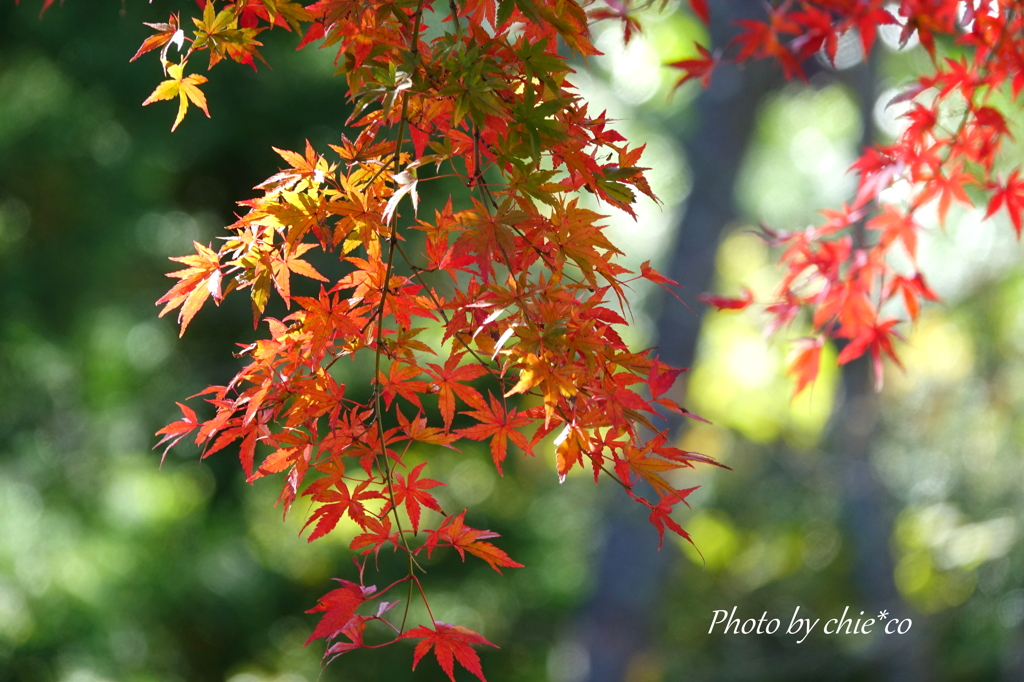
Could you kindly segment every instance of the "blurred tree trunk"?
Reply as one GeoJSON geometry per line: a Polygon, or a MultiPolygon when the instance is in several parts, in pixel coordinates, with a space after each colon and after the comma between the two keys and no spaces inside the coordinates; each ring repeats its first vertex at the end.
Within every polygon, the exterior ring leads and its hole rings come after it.
{"type": "MultiPolygon", "coordinates": [[[[764,99],[784,84],[775,64],[755,63],[740,69],[730,66],[716,70],[710,86],[696,99],[696,125],[682,141],[694,181],[669,262],[663,266],[663,272],[684,287],[682,295],[692,312],[664,300],[657,319],[660,358],[677,368],[693,365],[703,315],[694,297],[712,287],[716,254],[723,232],[740,217],[734,199],[735,184],[764,99]]],[[[565,681],[614,682],[633,678],[653,640],[653,617],[669,569],[679,555],[668,546],[657,552],[657,537],[638,505],[617,494],[606,510],[603,545],[593,595],[579,615],[568,637],[587,664],[565,681]]],[[[864,606],[908,613],[895,587],[889,541],[892,526],[887,494],[868,459],[879,408],[863,363],[853,363],[843,371],[844,400],[835,416],[829,442],[834,455],[830,463],[844,493],[844,531],[854,545],[855,557],[852,580],[864,606]]],[[[868,653],[876,680],[927,680],[919,640],[904,640],[904,645],[868,653]]],[[[712,45],[717,48],[731,41],[735,19],[761,17],[764,6],[753,0],[732,0],[716,4],[712,15],[712,45]]],[[[860,104],[865,144],[871,140],[871,112],[876,91],[872,64],[862,64],[844,72],[830,74],[846,83],[860,104]]],[[[685,401],[685,381],[679,381],[674,399],[685,401]]],[[[670,420],[674,434],[682,424],[670,420]]]]}
{"type": "MultiPolygon", "coordinates": [[[[836,488],[843,491],[843,515],[841,520],[844,534],[852,543],[851,581],[860,601],[859,607],[872,617],[883,609],[900,618],[914,617],[910,606],[904,602],[894,582],[894,565],[891,550],[891,537],[895,511],[893,502],[870,459],[871,448],[879,423],[879,397],[874,390],[870,364],[866,356],[844,366],[842,376],[842,395],[836,403],[828,449],[832,473],[836,480],[836,488]]],[[[935,679],[929,665],[927,632],[921,623],[915,622],[915,627],[906,635],[899,637],[877,637],[866,655],[875,679],[884,682],[924,682],[935,679]]]]}
{"type": "MultiPolygon", "coordinates": [[[[682,141],[694,181],[669,261],[662,267],[664,274],[678,282],[690,310],[682,308],[675,300],[665,296],[656,321],[660,359],[676,367],[692,366],[702,319],[702,307],[696,301],[696,295],[710,289],[715,269],[715,257],[723,231],[739,217],[732,193],[754,128],[758,109],[765,96],[783,84],[778,72],[767,63],[756,63],[741,69],[729,64],[716,71],[710,85],[696,100],[696,125],[682,141]]],[[[614,495],[607,509],[603,532],[604,540],[593,596],[580,615],[571,636],[586,652],[586,672],[571,679],[592,682],[615,682],[626,679],[629,667],[649,646],[658,596],[670,567],[679,555],[669,546],[658,552],[658,539],[639,506],[622,495],[614,495]]],[[[738,0],[716,4],[712,17],[712,46],[724,46],[732,38],[734,19],[757,17],[763,8],[754,0],[738,0]]],[[[682,402],[685,374],[674,388],[674,398],[682,402]]],[[[681,427],[678,420],[669,418],[673,434],[681,427]]]]}
{"type": "MultiPolygon", "coordinates": [[[[843,491],[841,522],[844,534],[853,543],[852,585],[865,612],[873,615],[885,609],[904,618],[912,615],[911,607],[904,601],[895,584],[891,540],[896,504],[869,458],[879,423],[879,397],[874,388],[873,374],[868,357],[865,356],[842,367],[841,394],[835,404],[826,447],[837,489],[843,491]]],[[[875,679],[885,682],[922,682],[935,678],[928,662],[926,629],[919,627],[901,638],[878,637],[866,654],[875,679]]],[[[872,143],[874,136],[872,112],[876,94],[875,59],[837,75],[850,89],[860,105],[862,128],[862,147],[872,143]]],[[[855,245],[863,246],[867,238],[861,222],[854,238],[855,245]]]]}

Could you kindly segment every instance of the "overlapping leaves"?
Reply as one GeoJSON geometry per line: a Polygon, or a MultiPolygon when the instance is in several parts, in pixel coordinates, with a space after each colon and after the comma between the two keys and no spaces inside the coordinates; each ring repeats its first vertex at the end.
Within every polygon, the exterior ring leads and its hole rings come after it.
{"type": "MultiPolygon", "coordinates": [[[[596,53],[588,38],[586,12],[576,0],[527,0],[455,3],[437,38],[425,39],[425,14],[438,11],[431,2],[205,1],[168,80],[147,102],[179,96],[182,116],[204,77],[184,75],[188,59],[207,50],[211,69],[224,59],[256,67],[259,33],[280,26],[301,33],[300,48],[316,43],[333,50],[353,103],[352,132],[324,156],[307,144],[303,153],[277,150],[287,166],[263,183],[217,249],[196,244],[197,254],[177,259],[189,267],[170,274],[179,281],[162,300],[164,313],[180,308],[182,332],[209,296],[248,289],[256,324],[268,333],[240,353],[247,364],[228,384],[202,392],[214,415],[203,420],[184,405],[185,417],[161,431],[170,445],[192,434],[207,455],[236,443],[249,481],[275,474],[284,478],[279,501],[286,512],[300,496],[314,503],[306,525],[310,542],[352,525],[358,528],[349,546],[363,562],[396,553],[404,558],[408,574],[380,591],[346,580],[312,610],[324,614],[310,639],[328,639],[328,656],[415,638],[414,666],[430,651],[452,680],[456,662],[483,680],[482,667],[472,646],[490,642],[461,626],[435,622],[417,627],[389,620],[386,593],[403,584],[429,608],[420,558],[447,549],[500,571],[523,566],[492,542],[499,534],[470,526],[471,512],[444,510],[438,492],[443,483],[428,475],[437,448],[473,450],[473,441],[483,442],[500,472],[512,449],[554,458],[560,478],[581,467],[616,481],[649,512],[654,529],[687,535],[669,515],[690,491],[676,489],[675,471],[712,460],[671,447],[663,436],[648,440],[662,408],[690,414],[665,395],[679,371],[625,345],[617,329],[625,324],[626,283],[637,277],[616,261],[621,252],[603,234],[603,215],[579,204],[581,189],[630,214],[638,194],[652,195],[640,161],[642,148],[632,148],[574,93],[561,44],[584,56],[596,53]],[[419,215],[417,199],[435,186],[417,174],[426,166],[459,178],[466,190],[449,198],[432,218],[419,215]],[[334,368],[348,362],[372,363],[374,382],[370,400],[355,399],[334,368]],[[275,295],[285,304],[281,320],[269,315],[275,295]],[[654,485],[650,500],[634,487],[642,480],[654,485]],[[366,627],[372,620],[384,623],[392,638],[366,627]]],[[[139,51],[144,54],[180,40],[179,19],[173,16],[139,51]]],[[[638,276],[670,288],[674,284],[645,263],[638,276]]]]}

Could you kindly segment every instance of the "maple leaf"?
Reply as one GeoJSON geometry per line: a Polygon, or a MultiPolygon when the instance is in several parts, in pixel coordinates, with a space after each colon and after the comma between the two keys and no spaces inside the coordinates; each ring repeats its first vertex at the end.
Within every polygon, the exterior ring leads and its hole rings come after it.
{"type": "Polygon", "coordinates": [[[749,306],[753,301],[753,293],[748,289],[744,287],[744,295],[740,298],[732,298],[707,294],[702,294],[698,295],[697,300],[707,305],[712,306],[721,310],[741,310],[749,306]]]}
{"type": "Polygon", "coordinates": [[[513,560],[502,550],[494,545],[483,540],[500,536],[496,533],[488,530],[474,529],[464,525],[465,510],[459,514],[446,518],[439,529],[430,533],[425,544],[429,556],[442,540],[446,541],[451,546],[455,548],[464,561],[466,551],[484,560],[495,570],[500,574],[500,567],[523,567],[523,565],[513,560]]]}
{"type": "Polygon", "coordinates": [[[252,482],[267,475],[283,471],[298,461],[301,456],[301,452],[299,448],[291,447],[283,447],[275,450],[269,455],[264,460],[258,468],[247,480],[247,482],[252,482]]]}
{"type": "Polygon", "coordinates": [[[985,216],[987,218],[995,214],[1001,207],[1005,207],[1018,238],[1020,239],[1022,228],[1022,213],[1024,213],[1024,181],[1019,176],[1019,169],[1014,169],[1004,183],[994,185],[995,190],[988,204],[985,216]]]}
{"type": "Polygon", "coordinates": [[[678,377],[688,370],[685,368],[681,369],[677,369],[659,361],[656,356],[652,361],[650,372],[647,382],[652,399],[662,395],[672,387],[678,377]]]}
{"type": "Polygon", "coordinates": [[[481,635],[465,627],[434,621],[434,628],[419,626],[401,634],[402,639],[421,639],[414,649],[413,670],[432,647],[439,664],[451,681],[455,682],[454,665],[456,661],[483,682],[486,682],[478,655],[469,644],[476,644],[497,647],[481,635]]]}
{"type": "Polygon", "coordinates": [[[883,290],[882,298],[887,299],[901,292],[906,309],[912,320],[916,320],[920,311],[920,298],[938,302],[939,297],[926,283],[922,274],[918,271],[912,279],[897,274],[893,277],[883,290]]]}
{"type": "Polygon", "coordinates": [[[859,208],[878,195],[905,171],[905,164],[896,150],[870,148],[856,161],[851,166],[851,170],[860,171],[860,178],[856,195],[854,202],[854,206],[859,208]]]}
{"type": "Polygon", "coordinates": [[[180,51],[184,43],[184,33],[180,28],[178,14],[171,14],[167,23],[145,23],[145,25],[155,29],[159,32],[145,40],[130,61],[134,61],[144,54],[159,47],[163,47],[160,54],[161,64],[166,64],[168,50],[173,44],[180,51]]]}
{"type": "Polygon", "coordinates": [[[1000,134],[1008,137],[1012,139],[1012,135],[1007,126],[1005,118],[999,111],[991,107],[983,106],[974,110],[975,117],[978,125],[993,129],[1000,134]]]}
{"type": "Polygon", "coordinates": [[[341,640],[328,647],[324,654],[324,658],[331,657],[329,663],[342,654],[365,646],[363,638],[366,622],[369,618],[356,614],[348,623],[336,636],[346,636],[349,641],[341,640]]]}
{"type": "Polygon", "coordinates": [[[367,500],[385,499],[384,495],[374,490],[366,490],[372,481],[368,479],[361,481],[352,492],[346,483],[340,480],[335,483],[337,491],[328,490],[314,496],[314,500],[327,503],[317,508],[304,525],[303,530],[316,520],[316,525],[309,537],[308,542],[318,539],[333,530],[343,515],[347,513],[350,518],[363,528],[367,522],[367,516],[363,502],[367,500]]]}
{"type": "Polygon", "coordinates": [[[803,71],[797,58],[784,43],[781,37],[784,34],[801,34],[801,28],[785,10],[785,6],[771,8],[769,22],[744,19],[736,20],[735,24],[743,29],[729,44],[738,48],[737,60],[742,61],[752,58],[774,58],[782,65],[785,78],[789,79],[795,76],[804,77],[803,71]]]}
{"type": "Polygon", "coordinates": [[[673,490],[669,493],[662,495],[657,505],[646,503],[650,510],[649,521],[657,528],[659,539],[659,551],[662,547],[664,532],[666,526],[677,535],[693,544],[691,537],[670,515],[674,505],[681,501],[686,504],[685,499],[696,487],[684,490],[673,490]]]}
{"type": "Polygon", "coordinates": [[[166,275],[180,280],[171,290],[157,301],[157,305],[166,304],[160,314],[160,318],[171,310],[181,306],[178,320],[180,325],[179,337],[183,335],[189,323],[207,299],[212,296],[217,304],[222,300],[220,263],[218,254],[211,249],[193,241],[196,251],[196,255],[170,258],[170,260],[188,265],[185,269],[173,272],[166,275]]]}
{"type": "Polygon", "coordinates": [[[259,437],[268,435],[268,431],[264,425],[257,423],[229,428],[221,432],[213,443],[202,453],[202,459],[211,456],[239,438],[244,436],[239,452],[239,459],[247,479],[251,478],[256,444],[259,437]]]}
{"type": "Polygon", "coordinates": [[[492,273],[495,260],[508,262],[508,254],[515,252],[514,233],[511,226],[525,218],[525,214],[514,211],[509,207],[501,212],[492,215],[488,208],[473,197],[474,211],[464,220],[465,230],[457,239],[454,246],[456,256],[460,257],[471,254],[481,276],[486,278],[492,273]]]}
{"type": "Polygon", "coordinates": [[[556,471],[559,477],[559,482],[563,484],[568,473],[574,466],[583,464],[583,459],[591,450],[591,442],[584,429],[574,427],[571,423],[566,425],[563,430],[553,443],[556,447],[556,471]]]}
{"type": "MultiPolygon", "coordinates": [[[[420,474],[427,463],[423,462],[414,468],[409,474],[407,478],[400,473],[396,474],[397,482],[393,485],[395,506],[404,504],[412,525],[414,535],[418,533],[421,509],[421,505],[440,513],[444,513],[437,501],[427,490],[446,484],[432,479],[418,479],[420,474]]],[[[381,512],[381,517],[388,513],[392,505],[388,500],[381,512]]]]}
{"type": "Polygon", "coordinates": [[[327,278],[322,275],[311,265],[300,257],[304,254],[318,245],[307,243],[297,244],[293,249],[288,249],[286,244],[283,256],[272,260],[272,266],[273,280],[275,287],[282,298],[290,307],[291,296],[290,283],[290,273],[295,273],[311,279],[327,282],[327,278]]]}
{"type": "Polygon", "coordinates": [[[702,86],[706,88],[710,85],[712,74],[719,61],[719,57],[713,54],[703,46],[696,44],[695,46],[701,56],[698,58],[686,59],[668,63],[667,66],[679,69],[684,72],[683,76],[679,79],[674,87],[678,88],[690,80],[695,79],[699,80],[702,86]]]}
{"type": "Polygon", "coordinates": [[[157,435],[163,435],[163,437],[154,447],[154,449],[165,443],[168,443],[161,457],[161,466],[166,456],[168,450],[179,442],[187,435],[197,428],[199,424],[196,414],[192,409],[181,403],[176,403],[179,407],[184,415],[184,419],[172,423],[157,431],[157,435]]]}
{"type": "Polygon", "coordinates": [[[482,25],[485,22],[489,23],[492,28],[496,28],[504,22],[497,21],[496,15],[496,3],[490,0],[467,0],[461,5],[459,15],[471,18],[473,23],[482,25]]]}
{"type": "Polygon", "coordinates": [[[561,396],[572,397],[578,392],[577,384],[574,380],[572,367],[564,366],[553,366],[546,354],[544,358],[539,357],[533,353],[528,353],[524,359],[524,365],[521,369],[519,379],[515,385],[503,395],[507,397],[519,393],[526,393],[536,386],[540,385],[544,403],[545,426],[550,424],[561,396]]]}
{"type": "Polygon", "coordinates": [[[507,412],[493,394],[489,394],[490,406],[479,405],[477,410],[466,411],[462,413],[477,419],[481,423],[458,430],[457,435],[475,440],[491,438],[490,449],[494,463],[501,475],[502,464],[507,454],[507,441],[510,440],[523,450],[529,452],[530,448],[525,436],[519,429],[533,422],[529,417],[517,415],[515,407],[507,412]]]}
{"type": "Polygon", "coordinates": [[[963,170],[960,165],[956,164],[950,168],[946,174],[937,173],[932,177],[918,196],[918,202],[923,203],[935,196],[939,195],[939,204],[938,211],[940,222],[945,223],[948,211],[954,199],[969,206],[973,204],[963,187],[977,183],[974,177],[963,170]]]}
{"type": "Polygon", "coordinates": [[[398,534],[391,532],[391,522],[389,517],[383,515],[383,511],[381,520],[369,515],[366,519],[366,532],[356,535],[351,542],[349,547],[353,552],[364,548],[363,555],[373,551],[377,555],[380,549],[389,540],[397,550],[399,542],[398,534]]]}
{"type": "Polygon", "coordinates": [[[438,406],[441,412],[446,430],[450,429],[455,412],[455,399],[456,395],[469,405],[476,407],[485,407],[485,403],[477,390],[463,383],[478,378],[486,373],[486,369],[478,364],[471,364],[459,365],[465,354],[453,354],[445,363],[443,368],[435,364],[428,364],[428,371],[436,382],[438,401],[438,406]]]}
{"type": "Polygon", "coordinates": [[[301,22],[310,22],[314,20],[313,14],[299,4],[285,0],[249,0],[242,8],[239,17],[239,24],[244,28],[255,28],[261,19],[274,26],[289,30],[301,31],[301,22]]]}
{"type": "Polygon", "coordinates": [[[438,426],[428,426],[428,419],[421,413],[411,419],[406,419],[401,410],[396,406],[395,410],[398,417],[400,429],[410,440],[431,444],[447,446],[457,437],[438,426]]]}
{"type": "Polygon", "coordinates": [[[811,339],[805,339],[800,342],[802,349],[798,351],[787,369],[787,373],[796,378],[796,384],[793,394],[794,399],[802,392],[805,387],[814,382],[819,371],[821,351],[825,340],[819,337],[811,339]]]}
{"type": "Polygon", "coordinates": [[[210,52],[208,69],[212,67],[225,57],[229,57],[237,62],[246,64],[256,69],[254,58],[262,58],[256,48],[263,45],[254,38],[263,29],[249,28],[238,28],[238,19],[232,6],[227,6],[218,13],[211,0],[206,0],[202,19],[193,18],[197,30],[192,49],[208,48],[210,52]]]}
{"type": "Polygon", "coordinates": [[[851,18],[860,35],[864,56],[869,55],[876,37],[878,26],[887,25],[898,25],[899,21],[887,10],[872,3],[857,3],[851,18]]]}
{"type": "Polygon", "coordinates": [[[892,336],[903,340],[901,335],[893,328],[899,321],[895,319],[889,319],[884,321],[860,325],[852,331],[844,332],[851,340],[842,350],[837,360],[839,365],[845,364],[863,355],[865,351],[869,351],[871,355],[876,391],[880,391],[883,383],[883,372],[882,361],[883,353],[891,358],[898,366],[902,366],[892,346],[892,336]]]}
{"type": "Polygon", "coordinates": [[[374,586],[367,587],[342,579],[334,579],[344,586],[328,593],[320,598],[317,605],[305,613],[325,613],[305,643],[307,646],[317,639],[324,638],[329,641],[343,633],[356,616],[355,612],[375,590],[374,586]]]}
{"type": "Polygon", "coordinates": [[[787,289],[784,294],[784,300],[766,307],[766,311],[775,317],[768,325],[765,331],[766,335],[770,336],[781,328],[789,326],[799,313],[802,307],[802,303],[799,298],[787,289]]]}
{"type": "Polygon", "coordinates": [[[698,18],[706,25],[710,24],[710,14],[707,2],[706,0],[689,0],[689,2],[691,9],[698,18]]]}
{"type": "Polygon", "coordinates": [[[683,463],[670,461],[650,455],[654,454],[654,442],[650,442],[642,449],[628,443],[623,449],[622,457],[617,459],[615,465],[616,471],[621,479],[632,486],[632,479],[631,472],[637,474],[661,494],[671,493],[674,489],[660,474],[664,472],[687,466],[683,463]]]}
{"type": "MultiPolygon", "coordinates": [[[[641,29],[640,23],[630,12],[632,8],[627,0],[606,0],[607,7],[598,9],[590,12],[589,16],[592,21],[597,21],[603,19],[617,19],[621,21],[623,26],[623,40],[624,44],[628,44],[632,37],[634,31],[640,33],[641,29]]],[[[698,2],[703,2],[703,0],[694,0],[698,2]]]]}
{"type": "Polygon", "coordinates": [[[675,291],[671,287],[679,287],[680,285],[676,281],[664,276],[650,265],[650,260],[643,262],[640,267],[640,277],[657,284],[670,294],[678,301],[685,304],[675,291]]]}
{"type": "Polygon", "coordinates": [[[911,215],[892,205],[886,203],[883,207],[883,213],[867,222],[867,229],[881,230],[880,247],[885,248],[895,241],[900,239],[911,259],[916,260],[917,234],[919,226],[911,215]]]}
{"type": "Polygon", "coordinates": [[[659,456],[672,461],[677,462],[688,468],[693,468],[695,463],[709,464],[724,469],[731,470],[731,468],[717,461],[712,457],[695,452],[682,450],[665,444],[668,440],[668,431],[663,431],[652,439],[652,451],[659,456]]]}
{"type": "MultiPolygon", "coordinates": [[[[316,153],[309,141],[306,139],[304,155],[288,150],[271,147],[275,152],[290,165],[289,169],[276,174],[267,180],[259,184],[257,188],[281,187],[283,188],[290,187],[297,181],[303,179],[311,180],[318,184],[326,178],[326,173],[330,170],[324,157],[316,153]]],[[[301,200],[301,195],[296,195],[296,199],[301,200]]]]}
{"type": "Polygon", "coordinates": [[[204,76],[196,74],[184,76],[183,72],[187,62],[183,62],[179,64],[166,64],[166,70],[170,78],[160,83],[157,87],[143,103],[143,107],[157,101],[168,100],[179,97],[179,109],[171,130],[175,130],[184,118],[190,101],[201,109],[209,119],[210,116],[205,96],[197,86],[208,81],[204,76]]]}
{"type": "Polygon", "coordinates": [[[808,3],[803,9],[793,12],[791,16],[803,29],[803,33],[795,38],[790,45],[796,55],[801,59],[805,59],[813,55],[820,50],[834,67],[838,46],[837,27],[833,26],[831,14],[808,3]]]}

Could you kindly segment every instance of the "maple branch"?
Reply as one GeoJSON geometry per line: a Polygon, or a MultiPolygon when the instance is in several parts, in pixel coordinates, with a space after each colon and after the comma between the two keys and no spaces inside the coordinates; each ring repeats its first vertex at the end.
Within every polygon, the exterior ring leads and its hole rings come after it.
{"type": "Polygon", "coordinates": [[[402,620],[399,629],[400,633],[404,633],[410,608],[412,597],[413,582],[411,579],[409,582],[407,597],[402,620]]]}
{"type": "MultiPolygon", "coordinates": [[[[390,502],[391,512],[395,519],[398,535],[409,557],[409,574],[413,576],[414,566],[414,559],[402,526],[396,503],[393,482],[393,472],[388,461],[386,432],[383,424],[382,389],[380,375],[385,311],[397,238],[397,214],[392,214],[391,219],[388,256],[382,286],[377,318],[377,327],[374,346],[375,367],[374,414],[378,429],[381,452],[376,454],[377,465],[383,472],[390,502]]],[[[394,160],[395,174],[400,173],[400,152],[403,141],[404,127],[408,104],[408,92],[403,94],[402,111],[395,146],[394,160]]],[[[413,40],[418,44],[418,30],[422,7],[422,0],[417,11],[413,40]]]]}
{"type": "Polygon", "coordinates": [[[453,22],[455,24],[456,34],[457,37],[461,38],[462,34],[462,30],[458,15],[458,9],[455,0],[448,0],[449,10],[450,10],[453,22]]]}
{"type": "Polygon", "coordinates": [[[437,622],[433,615],[431,610],[423,587],[418,577],[413,576],[413,580],[415,583],[420,593],[422,599],[431,621],[432,625],[437,622]]]}
{"type": "MultiPolygon", "coordinates": [[[[393,212],[391,216],[389,247],[387,261],[379,306],[375,344],[375,372],[374,409],[381,446],[377,466],[383,470],[391,508],[391,512],[395,519],[398,535],[407,553],[409,577],[415,579],[415,568],[423,569],[416,561],[403,529],[394,491],[393,471],[388,461],[387,444],[383,422],[382,387],[380,380],[381,352],[385,311],[397,242],[397,212],[393,212]]],[[[394,165],[394,174],[398,175],[401,171],[400,167],[401,151],[408,112],[409,92],[405,91],[402,96],[402,110],[395,144],[394,165]]],[[[420,0],[417,6],[412,36],[411,51],[417,63],[420,30],[424,0],[420,0]]]]}
{"type": "MultiPolygon", "coordinates": [[[[615,473],[611,471],[602,463],[597,465],[605,474],[618,484],[628,493],[632,496],[632,487],[620,479],[615,473]]],[[[588,457],[590,457],[592,462],[596,463],[592,454],[588,453],[588,457]]]]}
{"type": "MultiPolygon", "coordinates": [[[[180,280],[165,303],[183,310],[183,328],[210,294],[219,302],[224,268],[233,279],[228,289],[249,288],[255,317],[270,322],[271,338],[250,346],[251,364],[232,381],[234,401],[217,400],[217,416],[201,424],[192,412],[160,432],[177,440],[198,427],[208,455],[244,436],[241,459],[250,479],[286,470],[282,499],[287,509],[299,495],[323,504],[309,513],[310,541],[328,534],[346,514],[362,528],[349,547],[365,556],[389,544],[406,552],[406,575],[379,594],[407,581],[407,599],[399,629],[379,616],[363,616],[346,632],[356,608],[369,600],[362,577],[369,556],[359,563],[360,579],[326,595],[314,611],[327,611],[309,640],[326,638],[335,656],[352,648],[381,648],[362,641],[362,625],[380,618],[402,638],[422,638],[421,629],[407,632],[414,582],[434,626],[440,663],[443,627],[435,621],[419,573],[426,573],[416,554],[439,546],[471,551],[492,566],[520,567],[498,548],[472,539],[497,535],[467,528],[456,539],[448,516],[423,544],[416,543],[422,505],[440,512],[440,505],[425,490],[440,483],[429,479],[414,483],[425,462],[402,476],[413,440],[446,445],[459,438],[490,439],[491,453],[499,470],[511,444],[527,451],[563,423],[572,441],[556,440],[559,476],[589,461],[632,494],[624,443],[633,447],[647,418],[614,394],[624,368],[643,379],[644,366],[631,355],[622,365],[610,347],[626,348],[610,325],[626,322],[594,292],[602,278],[624,304],[617,249],[606,244],[597,215],[568,200],[581,183],[616,206],[628,208],[634,194],[605,192],[603,182],[650,191],[641,176],[609,174],[615,158],[634,175],[641,150],[612,144],[622,138],[586,116],[567,89],[557,44],[562,39],[579,54],[596,54],[588,36],[586,12],[575,0],[503,3],[497,28],[488,10],[447,0],[455,33],[421,45],[426,0],[396,6],[370,0],[353,16],[334,15],[326,3],[310,3],[311,20],[300,47],[320,38],[338,47],[361,131],[333,146],[344,166],[328,162],[307,143],[305,154],[278,150],[289,166],[262,184],[264,197],[241,202],[250,209],[219,253],[200,248],[174,276],[180,280]],[[429,144],[438,169],[448,160],[475,205],[472,211],[444,211],[459,227],[437,221],[428,248],[430,269],[417,267],[404,248],[396,207],[415,186],[409,174],[428,157],[407,164],[406,144],[417,154],[429,144]],[[319,241],[319,248],[354,266],[315,297],[292,297],[289,272],[330,283],[301,256],[319,241]],[[346,385],[329,373],[339,358],[373,349],[373,396],[361,403],[342,396],[346,385]],[[448,267],[467,274],[481,299],[458,296],[448,303],[424,273],[448,267]],[[420,363],[436,347],[416,339],[413,316],[444,321],[445,368],[420,363]],[[303,307],[282,321],[262,316],[274,290],[286,304],[297,302],[303,307]],[[436,391],[443,428],[432,426],[420,398],[436,391]],[[542,397],[544,406],[519,412],[508,405],[514,393],[542,397]],[[571,186],[552,184],[541,163],[565,164],[571,186]],[[252,475],[252,456],[258,442],[275,448],[252,475]],[[357,457],[366,477],[346,476],[346,457],[357,457]],[[395,395],[420,407],[412,421],[403,416],[395,395]],[[469,428],[452,428],[456,413],[479,423],[469,428]],[[299,493],[304,476],[315,472],[320,476],[299,493]],[[387,509],[367,510],[366,500],[379,500],[387,509]],[[548,21],[548,12],[566,13],[561,22],[548,21]],[[491,377],[485,388],[472,383],[485,374],[491,377]],[[486,327],[493,341],[475,337],[486,327]],[[508,136],[488,143],[497,129],[508,136]],[[434,375],[444,387],[420,379],[434,375]],[[384,424],[397,416],[397,429],[384,424]]],[[[239,3],[227,3],[218,14],[208,1],[196,35],[214,62],[227,58],[246,63],[258,54],[253,37],[262,27],[233,34],[239,3]]],[[[153,50],[180,35],[174,20],[143,46],[153,50]]],[[[155,99],[203,81],[181,77],[150,97],[155,99]]],[[[460,663],[483,680],[476,658],[457,656],[460,663]]],[[[462,644],[488,642],[458,627],[462,644]]],[[[413,667],[426,649],[418,645],[413,667]]]]}

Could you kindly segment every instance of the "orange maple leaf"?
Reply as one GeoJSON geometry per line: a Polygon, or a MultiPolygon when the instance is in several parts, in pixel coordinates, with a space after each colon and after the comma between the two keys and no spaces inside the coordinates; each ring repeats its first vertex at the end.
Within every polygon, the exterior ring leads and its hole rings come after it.
{"type": "Polygon", "coordinates": [[[524,451],[529,452],[530,448],[526,438],[519,429],[533,422],[529,417],[517,415],[515,407],[507,412],[493,394],[489,394],[490,406],[481,405],[479,409],[461,413],[479,420],[479,424],[458,430],[457,435],[479,441],[491,437],[490,448],[493,460],[500,474],[502,470],[502,463],[506,457],[509,439],[524,451]]]}
{"type": "Polygon", "coordinates": [[[160,314],[160,318],[172,309],[182,306],[178,319],[180,326],[179,336],[183,335],[188,325],[208,297],[212,296],[218,304],[223,298],[221,290],[221,275],[219,257],[213,250],[194,241],[196,255],[169,258],[170,260],[186,264],[188,268],[170,273],[166,276],[181,279],[175,286],[156,302],[157,305],[166,304],[160,314]]]}

